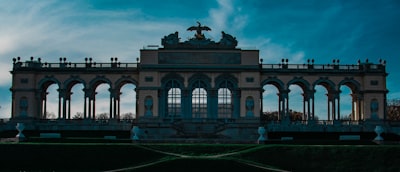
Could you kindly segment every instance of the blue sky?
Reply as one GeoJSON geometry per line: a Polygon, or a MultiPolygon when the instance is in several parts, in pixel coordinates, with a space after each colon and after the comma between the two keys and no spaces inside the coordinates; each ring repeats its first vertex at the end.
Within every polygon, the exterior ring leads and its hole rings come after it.
{"type": "Polygon", "coordinates": [[[99,62],[108,62],[111,57],[118,57],[121,62],[134,62],[139,55],[141,48],[146,45],[159,45],[162,37],[178,30],[182,40],[192,36],[186,29],[200,21],[214,30],[205,34],[209,37],[218,41],[222,30],[236,37],[239,42],[238,46],[244,48],[255,48],[260,50],[260,55],[266,63],[279,63],[281,58],[288,58],[290,63],[305,63],[307,59],[314,58],[316,62],[322,64],[331,63],[332,59],[340,59],[340,64],[356,64],[358,59],[370,61],[376,63],[381,59],[386,59],[389,76],[387,77],[388,99],[400,98],[400,87],[398,86],[400,75],[396,64],[400,64],[400,1],[394,0],[334,0],[241,0],[221,0],[217,1],[205,0],[200,1],[172,0],[168,1],[148,0],[143,1],[135,0],[118,1],[110,0],[33,1],[11,0],[1,0],[0,5],[0,88],[0,118],[10,117],[11,79],[12,58],[19,56],[26,61],[30,56],[41,57],[43,61],[57,62],[59,57],[67,57],[70,62],[83,62],[85,57],[92,57],[99,62]]]}

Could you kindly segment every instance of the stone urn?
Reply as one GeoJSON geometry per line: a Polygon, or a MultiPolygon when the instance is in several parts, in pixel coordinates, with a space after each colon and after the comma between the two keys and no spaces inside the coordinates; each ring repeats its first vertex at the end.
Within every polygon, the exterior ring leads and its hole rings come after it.
{"type": "Polygon", "coordinates": [[[383,141],[384,140],[382,136],[381,138],[381,134],[384,132],[384,128],[383,127],[378,125],[379,126],[376,126],[374,130],[377,135],[374,140],[375,141],[383,141]]]}
{"type": "Polygon", "coordinates": [[[24,141],[26,139],[23,133],[22,132],[25,128],[25,127],[23,123],[18,123],[16,124],[16,128],[18,132],[18,135],[17,133],[16,138],[20,141],[24,141]]]}
{"type": "Polygon", "coordinates": [[[138,141],[139,139],[138,134],[139,136],[140,128],[138,126],[134,126],[131,130],[131,139],[135,141],[138,141]]]}
{"type": "Polygon", "coordinates": [[[266,140],[266,138],[264,136],[266,132],[265,128],[263,127],[258,127],[258,135],[259,133],[258,143],[261,144],[265,142],[266,140]]]}

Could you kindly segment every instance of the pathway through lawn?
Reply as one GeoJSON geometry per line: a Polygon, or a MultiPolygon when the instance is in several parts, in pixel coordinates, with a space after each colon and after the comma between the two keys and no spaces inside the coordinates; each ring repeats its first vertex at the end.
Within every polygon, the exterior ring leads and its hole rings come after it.
{"type": "Polygon", "coordinates": [[[161,160],[151,162],[146,164],[139,165],[125,168],[110,170],[106,172],[116,172],[133,170],[137,169],[154,165],[160,163],[178,159],[183,158],[204,159],[223,159],[223,158],[231,160],[244,164],[258,168],[270,171],[279,172],[286,172],[288,171],[284,170],[273,168],[265,164],[262,164],[237,158],[232,158],[228,156],[230,156],[239,154],[245,151],[250,151],[253,149],[257,149],[260,147],[252,147],[241,150],[236,151],[227,153],[212,155],[187,155],[169,152],[164,151],[145,146],[139,145],[137,146],[139,147],[148,150],[166,155],[170,156],[172,157],[166,157],[159,159],[161,160]]]}

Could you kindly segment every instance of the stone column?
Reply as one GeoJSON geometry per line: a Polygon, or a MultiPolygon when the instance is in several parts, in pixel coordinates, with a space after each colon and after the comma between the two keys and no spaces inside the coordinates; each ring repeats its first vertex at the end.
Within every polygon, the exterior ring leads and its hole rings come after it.
{"type": "MultiPolygon", "coordinates": [[[[159,89],[158,91],[159,113],[159,117],[164,118],[168,117],[167,116],[166,111],[167,111],[166,106],[168,99],[164,96],[167,96],[165,92],[166,92],[165,89],[168,89],[166,88],[164,89],[159,89]]],[[[137,109],[140,108],[144,108],[144,105],[143,107],[139,107],[139,105],[137,105],[137,109]]],[[[138,114],[140,115],[144,115],[144,111],[143,110],[143,114],[138,114]]],[[[140,99],[135,100],[138,102],[139,100],[140,99]]],[[[142,101],[141,99],[140,101],[142,101]]],[[[138,96],[138,93],[137,94],[138,96]]]]}
{"type": "Polygon", "coordinates": [[[83,118],[85,119],[90,118],[90,97],[89,99],[90,95],[90,90],[88,89],[83,88],[85,89],[83,89],[84,93],[84,113],[83,111],[84,116],[83,118]],[[89,115],[88,117],[87,105],[89,101],[89,115]]]}
{"type": "Polygon", "coordinates": [[[289,101],[288,96],[289,90],[280,90],[279,99],[282,103],[282,107],[281,114],[280,120],[284,120],[289,119],[289,101]]]}
{"type": "Polygon", "coordinates": [[[67,119],[71,119],[71,98],[72,92],[66,92],[66,96],[65,100],[66,99],[65,101],[67,102],[66,104],[68,108],[66,109],[67,111],[67,119]]]}
{"type": "Polygon", "coordinates": [[[351,118],[352,120],[356,120],[356,116],[355,112],[356,108],[355,110],[355,105],[354,105],[357,101],[357,96],[355,94],[351,94],[352,100],[352,105],[351,118]]]}
{"type": "Polygon", "coordinates": [[[336,94],[337,109],[337,113],[338,119],[339,121],[341,119],[340,110],[340,95],[338,94],[336,94]]]}
{"type": "Polygon", "coordinates": [[[119,91],[118,91],[115,97],[116,105],[117,110],[115,111],[117,119],[120,119],[120,114],[121,116],[120,111],[120,95],[123,94],[119,91]]]}
{"type": "Polygon", "coordinates": [[[39,109],[40,109],[39,114],[40,114],[42,119],[46,119],[47,103],[47,93],[46,91],[42,91],[41,93],[40,91],[40,105],[41,105],[39,109]]]}
{"type": "Polygon", "coordinates": [[[59,118],[62,119],[60,118],[65,119],[66,117],[66,102],[65,97],[66,99],[66,93],[65,89],[60,89],[56,90],[59,92],[59,118]]]}
{"type": "Polygon", "coordinates": [[[209,112],[208,117],[211,118],[218,118],[219,113],[218,108],[218,93],[217,89],[209,89],[208,93],[209,101],[208,100],[209,104],[209,112]]]}
{"type": "Polygon", "coordinates": [[[109,111],[110,115],[109,113],[109,119],[112,119],[116,117],[116,104],[117,90],[115,89],[109,88],[110,96],[110,101],[109,99],[110,103],[109,101],[110,104],[109,109],[110,107],[109,111]]]}
{"type": "Polygon", "coordinates": [[[241,93],[240,89],[235,89],[235,91],[234,89],[232,93],[233,101],[233,118],[239,118],[240,116],[240,103],[241,93]]]}
{"type": "Polygon", "coordinates": [[[359,94],[357,95],[358,99],[358,104],[357,102],[358,108],[358,120],[364,120],[362,119],[363,117],[363,108],[364,110],[363,103],[363,95],[359,94]]]}
{"type": "Polygon", "coordinates": [[[95,105],[96,107],[96,98],[95,94],[97,94],[97,92],[95,92],[93,93],[92,102],[92,119],[96,119],[96,113],[95,115],[96,110],[95,105]]]}
{"type": "Polygon", "coordinates": [[[304,119],[302,120],[310,120],[311,118],[311,97],[313,96],[311,91],[307,91],[303,94],[304,98],[304,102],[303,106],[304,114],[304,119]]]}

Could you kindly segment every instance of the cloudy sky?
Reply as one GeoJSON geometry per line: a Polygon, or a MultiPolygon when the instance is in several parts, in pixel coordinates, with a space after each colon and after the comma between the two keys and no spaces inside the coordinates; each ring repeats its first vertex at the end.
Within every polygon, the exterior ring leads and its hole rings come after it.
{"type": "Polygon", "coordinates": [[[283,0],[232,0],[206,0],[198,1],[176,0],[147,0],[143,1],[135,0],[76,0],[62,1],[50,0],[46,1],[40,0],[0,0],[0,75],[0,117],[10,117],[11,79],[12,58],[19,56],[26,61],[30,56],[39,57],[48,62],[57,62],[59,57],[67,57],[70,62],[83,62],[85,57],[92,57],[99,62],[108,62],[111,57],[118,57],[121,62],[135,62],[141,48],[147,45],[160,45],[160,38],[178,30],[180,37],[184,40],[194,34],[186,31],[188,27],[194,25],[199,21],[213,29],[205,35],[215,40],[220,40],[220,31],[224,31],[236,37],[241,48],[255,48],[260,50],[260,55],[266,63],[278,63],[283,58],[288,58],[290,63],[305,63],[307,59],[314,58],[317,63],[325,64],[330,62],[334,59],[340,59],[340,64],[356,64],[359,59],[363,61],[367,59],[371,62],[378,63],[379,59],[386,59],[388,75],[387,86],[389,91],[388,98],[400,98],[400,89],[398,85],[400,78],[398,67],[400,63],[400,1],[394,0],[283,0]]]}

